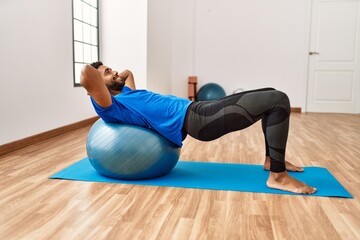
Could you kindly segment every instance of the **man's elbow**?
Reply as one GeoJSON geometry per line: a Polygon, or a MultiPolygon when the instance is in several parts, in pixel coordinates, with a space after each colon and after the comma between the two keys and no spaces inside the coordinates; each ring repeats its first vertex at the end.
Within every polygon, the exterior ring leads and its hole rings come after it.
{"type": "Polygon", "coordinates": [[[88,65],[85,65],[82,69],[80,77],[80,84],[84,87],[86,88],[89,84],[89,75],[91,71],[92,66],[88,65]]]}

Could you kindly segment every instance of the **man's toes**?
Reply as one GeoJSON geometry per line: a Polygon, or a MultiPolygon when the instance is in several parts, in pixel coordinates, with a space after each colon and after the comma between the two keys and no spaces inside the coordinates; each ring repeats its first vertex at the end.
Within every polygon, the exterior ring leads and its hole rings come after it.
{"type": "Polygon", "coordinates": [[[310,194],[312,194],[316,192],[316,188],[313,188],[308,186],[305,191],[305,193],[310,194]]]}

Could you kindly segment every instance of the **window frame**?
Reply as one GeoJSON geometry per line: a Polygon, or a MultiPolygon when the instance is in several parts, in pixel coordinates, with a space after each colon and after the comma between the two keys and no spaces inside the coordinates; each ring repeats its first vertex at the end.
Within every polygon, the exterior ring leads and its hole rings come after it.
{"type": "Polygon", "coordinates": [[[80,43],[84,45],[95,46],[97,49],[97,57],[96,61],[99,61],[100,57],[100,33],[99,16],[100,8],[99,4],[99,0],[95,0],[97,5],[96,7],[93,6],[85,0],[72,0],[72,51],[73,59],[72,63],[73,69],[73,86],[75,87],[79,87],[81,86],[80,81],[80,76],[81,75],[77,74],[76,67],[77,64],[83,64],[83,65],[91,63],[95,61],[87,62],[85,62],[83,53],[83,60],[82,62],[76,61],[75,56],[76,58],[75,51],[75,45],[76,43],[80,43]],[[96,22],[97,26],[92,25],[91,22],[85,22],[82,18],[81,20],[76,18],[75,19],[74,8],[74,1],[79,1],[90,6],[91,8],[95,8],[96,10],[96,15],[97,17],[96,22]],[[75,40],[75,21],[78,21],[91,27],[95,27],[97,30],[96,36],[97,38],[97,44],[88,43],[84,41],[84,39],[81,40],[83,41],[75,40]]]}

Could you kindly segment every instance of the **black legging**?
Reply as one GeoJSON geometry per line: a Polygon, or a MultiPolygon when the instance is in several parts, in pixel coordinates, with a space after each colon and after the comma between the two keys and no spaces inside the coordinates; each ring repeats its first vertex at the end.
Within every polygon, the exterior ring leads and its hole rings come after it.
{"type": "Polygon", "coordinates": [[[204,141],[210,141],[218,138],[228,133],[246,128],[258,121],[262,118],[262,127],[265,139],[266,156],[270,156],[271,163],[270,167],[270,171],[277,172],[282,172],[286,170],[285,165],[285,152],[289,127],[290,103],[286,94],[271,88],[265,88],[256,90],[237,93],[215,101],[205,101],[195,102],[190,105],[187,111],[183,130],[196,139],[204,141]]]}

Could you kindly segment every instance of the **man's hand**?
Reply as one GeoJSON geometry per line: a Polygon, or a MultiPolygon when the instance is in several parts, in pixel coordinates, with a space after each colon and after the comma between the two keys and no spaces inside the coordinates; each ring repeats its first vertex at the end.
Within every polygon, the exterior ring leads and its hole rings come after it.
{"type": "Polygon", "coordinates": [[[125,82],[127,78],[131,75],[132,75],[131,71],[127,70],[124,70],[124,71],[118,74],[118,76],[124,80],[125,82]]]}
{"type": "Polygon", "coordinates": [[[135,84],[134,78],[132,72],[129,70],[125,70],[117,75],[120,77],[124,82],[125,80],[125,86],[129,87],[130,89],[134,90],[136,89],[135,84]]]}

